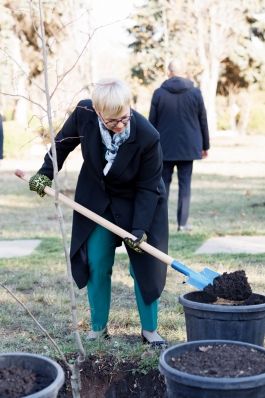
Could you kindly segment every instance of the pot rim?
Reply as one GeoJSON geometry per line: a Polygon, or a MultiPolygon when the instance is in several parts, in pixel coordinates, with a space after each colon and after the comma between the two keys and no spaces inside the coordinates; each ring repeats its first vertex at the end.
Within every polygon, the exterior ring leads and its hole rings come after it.
{"type": "MultiPolygon", "coordinates": [[[[261,304],[242,306],[233,306],[215,305],[206,303],[202,303],[195,301],[188,300],[188,299],[184,297],[186,295],[192,293],[199,293],[199,291],[195,290],[197,291],[192,291],[184,293],[179,296],[179,303],[184,306],[190,308],[203,310],[207,311],[218,312],[235,312],[240,313],[240,312],[244,313],[251,312],[260,312],[265,311],[265,303],[261,304]]],[[[265,298],[265,296],[261,294],[257,293],[252,294],[256,294],[265,298]]]]}
{"type": "Polygon", "coordinates": [[[45,388],[43,389],[39,392],[29,395],[28,395],[24,398],[35,398],[39,397],[40,392],[43,393],[47,394],[52,392],[56,390],[59,391],[59,390],[63,384],[65,379],[64,372],[62,368],[58,363],[51,359],[45,356],[35,354],[20,352],[15,352],[9,353],[1,353],[0,356],[0,363],[2,358],[9,357],[17,357],[19,356],[29,360],[32,358],[38,359],[51,364],[57,371],[57,375],[54,381],[49,385],[45,388]]]}
{"type": "Polygon", "coordinates": [[[208,389],[220,389],[224,390],[243,389],[257,387],[265,385],[265,373],[257,375],[237,378],[217,378],[198,376],[182,372],[170,366],[165,359],[168,354],[169,353],[177,348],[181,348],[187,346],[191,347],[192,346],[198,347],[202,345],[213,345],[222,344],[241,345],[250,347],[265,354],[265,348],[253,344],[229,340],[195,340],[197,341],[187,342],[172,346],[168,348],[161,354],[159,362],[159,370],[167,379],[173,380],[185,385],[208,389]]]}

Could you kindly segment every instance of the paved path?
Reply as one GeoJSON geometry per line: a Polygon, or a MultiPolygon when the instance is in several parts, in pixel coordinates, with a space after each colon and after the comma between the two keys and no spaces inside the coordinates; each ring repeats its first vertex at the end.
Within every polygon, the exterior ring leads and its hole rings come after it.
{"type": "Polygon", "coordinates": [[[223,237],[209,238],[200,248],[196,250],[195,254],[205,254],[228,253],[232,254],[237,253],[247,253],[252,254],[265,253],[265,236],[227,236],[223,237]]]}
{"type": "Polygon", "coordinates": [[[41,240],[34,239],[36,240],[6,240],[0,241],[0,258],[10,258],[26,256],[30,255],[36,248],[41,242],[41,240]]]}
{"type": "MultiPolygon", "coordinates": [[[[0,241],[0,258],[11,258],[22,257],[27,256],[33,253],[33,252],[38,246],[41,242],[41,240],[34,239],[36,240],[6,240],[0,241]]],[[[115,252],[119,254],[122,253],[127,253],[127,252],[123,243],[122,246],[117,248],[115,252]]]]}

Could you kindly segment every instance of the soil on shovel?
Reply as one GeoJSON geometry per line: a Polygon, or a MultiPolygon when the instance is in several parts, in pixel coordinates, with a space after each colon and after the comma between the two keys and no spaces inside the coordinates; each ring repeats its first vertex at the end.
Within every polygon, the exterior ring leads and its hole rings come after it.
{"type": "Polygon", "coordinates": [[[216,301],[219,297],[220,298],[241,303],[236,305],[246,305],[257,304],[251,302],[250,298],[252,294],[252,290],[249,284],[244,270],[239,270],[231,273],[224,273],[213,280],[213,284],[208,284],[204,289],[204,291],[214,296],[216,301]],[[245,301],[250,300],[247,302],[245,301]]]}
{"type": "Polygon", "coordinates": [[[53,382],[53,379],[47,376],[35,373],[34,371],[25,369],[21,367],[13,366],[4,369],[0,369],[0,397],[9,398],[19,398],[27,396],[38,392],[42,390],[48,386],[53,382]]]}
{"type": "Polygon", "coordinates": [[[171,359],[171,366],[180,371],[185,373],[204,377],[219,378],[232,378],[247,377],[265,373],[265,354],[250,347],[230,344],[219,344],[214,346],[205,346],[199,347],[199,350],[190,352],[185,352],[179,356],[171,359]]]}
{"type": "MultiPolygon", "coordinates": [[[[164,376],[160,374],[159,370],[149,370],[147,374],[135,371],[139,368],[139,363],[131,361],[122,361],[117,364],[117,358],[110,356],[105,356],[99,357],[92,354],[86,358],[81,367],[81,383],[82,387],[81,394],[81,398],[135,398],[139,397],[144,398],[166,398],[166,386],[164,380],[164,376]]],[[[69,370],[65,369],[64,363],[59,362],[65,372],[65,383],[58,393],[58,398],[72,398],[70,378],[69,370]]]]}

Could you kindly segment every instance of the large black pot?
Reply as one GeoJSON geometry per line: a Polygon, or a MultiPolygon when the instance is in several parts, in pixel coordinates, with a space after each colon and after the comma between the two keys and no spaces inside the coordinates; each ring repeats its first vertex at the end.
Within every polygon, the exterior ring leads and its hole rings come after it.
{"type": "Polygon", "coordinates": [[[46,357],[38,355],[25,353],[8,353],[6,354],[0,354],[0,369],[7,368],[11,366],[21,367],[28,370],[32,370],[43,375],[49,376],[54,380],[51,384],[44,389],[36,393],[28,395],[24,398],[56,398],[60,389],[64,382],[64,373],[62,368],[54,361],[46,357]]]}
{"type": "Polygon", "coordinates": [[[226,344],[241,345],[250,347],[265,354],[265,349],[258,346],[246,343],[226,340],[206,340],[202,341],[198,341],[185,343],[170,347],[164,351],[159,360],[159,370],[165,377],[165,381],[167,389],[167,397],[170,398],[265,398],[265,374],[247,377],[233,378],[209,378],[188,374],[180,371],[170,366],[171,359],[180,355],[185,352],[197,351],[200,346],[214,345],[219,344],[226,344]]]}
{"type": "Polygon", "coordinates": [[[258,294],[253,294],[262,300],[263,304],[243,306],[235,306],[215,305],[211,304],[213,301],[212,296],[203,291],[194,291],[189,293],[183,294],[179,297],[179,301],[183,306],[185,315],[186,325],[187,341],[191,341],[213,339],[240,341],[263,346],[265,331],[265,296],[258,294]]]}

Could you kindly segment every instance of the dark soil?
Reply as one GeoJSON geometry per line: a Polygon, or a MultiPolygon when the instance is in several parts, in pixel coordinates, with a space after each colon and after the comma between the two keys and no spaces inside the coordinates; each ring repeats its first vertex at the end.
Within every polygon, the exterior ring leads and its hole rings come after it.
{"type": "Polygon", "coordinates": [[[48,386],[53,382],[53,379],[47,376],[35,373],[34,371],[25,369],[21,367],[11,366],[4,369],[0,369],[0,397],[9,398],[19,398],[27,396],[38,392],[42,390],[48,386]]]}
{"type": "MultiPolygon", "coordinates": [[[[84,362],[81,368],[81,383],[82,385],[81,398],[166,398],[166,386],[164,382],[164,378],[158,370],[149,370],[146,375],[135,370],[140,367],[138,363],[126,361],[118,362],[116,358],[111,356],[98,357],[94,355],[90,355],[84,362]]],[[[65,383],[59,392],[58,398],[72,398],[70,375],[62,363],[59,364],[65,369],[65,383]]]]}
{"type": "Polygon", "coordinates": [[[213,346],[202,346],[196,351],[186,352],[175,358],[172,358],[170,366],[182,372],[204,377],[223,378],[233,378],[246,377],[265,373],[265,356],[264,354],[249,347],[230,344],[220,344],[213,346]]]}
{"type": "Polygon", "coordinates": [[[217,305],[236,306],[241,306],[254,305],[263,304],[265,303],[264,298],[259,296],[256,294],[252,294],[247,300],[243,301],[228,300],[220,298],[219,297],[216,301],[212,302],[212,304],[217,305]]]}
{"type": "MultiPolygon", "coordinates": [[[[240,270],[230,273],[224,273],[213,280],[213,285],[211,284],[207,285],[203,290],[214,296],[217,301],[217,297],[229,300],[240,301],[245,301],[250,298],[252,294],[252,290],[249,284],[244,270],[240,270]]],[[[248,303],[244,305],[249,305],[248,303]]]]}

